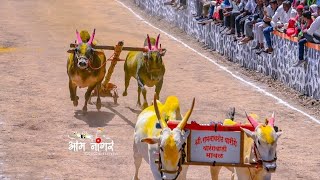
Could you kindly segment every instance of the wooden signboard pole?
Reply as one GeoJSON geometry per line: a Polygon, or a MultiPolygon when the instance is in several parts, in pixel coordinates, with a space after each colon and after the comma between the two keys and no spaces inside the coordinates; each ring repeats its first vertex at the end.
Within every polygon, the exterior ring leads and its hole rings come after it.
{"type": "Polygon", "coordinates": [[[244,133],[245,132],[241,131],[241,136],[240,151],[240,164],[244,164],[244,133]]]}

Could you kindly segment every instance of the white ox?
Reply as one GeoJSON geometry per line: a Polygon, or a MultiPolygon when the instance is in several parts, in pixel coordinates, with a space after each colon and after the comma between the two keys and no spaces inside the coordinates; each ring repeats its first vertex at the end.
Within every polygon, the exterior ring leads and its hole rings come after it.
{"type": "MultiPolygon", "coordinates": [[[[260,124],[252,117],[247,115],[247,118],[252,125],[256,130],[253,132],[247,129],[241,128],[245,133],[246,135],[244,138],[244,163],[258,163],[259,166],[255,168],[235,167],[234,169],[236,173],[239,180],[271,180],[271,173],[275,172],[277,166],[276,163],[277,157],[276,153],[277,141],[280,136],[283,132],[276,132],[274,128],[274,123],[275,119],[273,114],[271,118],[264,123],[266,124],[260,124]]],[[[219,172],[222,167],[211,167],[211,173],[212,179],[217,180],[219,172]]]]}
{"type": "Polygon", "coordinates": [[[135,129],[133,146],[134,154],[135,174],[133,178],[134,180],[138,180],[138,172],[143,158],[149,164],[155,180],[170,179],[186,179],[186,174],[188,166],[182,165],[183,152],[184,144],[190,132],[183,130],[192,112],[194,105],[194,98],[191,108],[180,122],[177,127],[172,130],[169,128],[165,120],[167,119],[174,120],[181,118],[179,102],[176,96],[169,96],[164,104],[157,100],[155,95],[153,106],[150,106],[141,112],[138,118],[135,129]],[[156,124],[159,120],[161,129],[156,129],[156,124]],[[155,163],[157,159],[158,163],[155,163]]]}

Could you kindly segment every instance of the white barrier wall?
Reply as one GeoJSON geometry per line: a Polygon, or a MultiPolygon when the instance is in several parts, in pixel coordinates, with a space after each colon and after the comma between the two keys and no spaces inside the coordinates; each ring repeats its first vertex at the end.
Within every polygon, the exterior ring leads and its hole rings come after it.
{"type": "Polygon", "coordinates": [[[251,50],[253,44],[249,43],[246,45],[239,45],[233,41],[232,37],[220,34],[221,28],[213,24],[204,26],[197,23],[192,16],[192,12],[195,12],[195,0],[187,0],[188,8],[184,10],[175,10],[172,6],[163,6],[163,0],[134,0],[137,5],[142,9],[152,15],[163,18],[169,23],[174,24],[188,34],[207,45],[212,49],[227,57],[233,62],[240,64],[244,67],[253,70],[258,71],[264,74],[280,81],[290,87],[302,93],[315,99],[320,99],[320,67],[319,63],[320,59],[320,51],[310,48],[306,48],[305,56],[308,60],[308,64],[305,70],[302,64],[300,67],[291,67],[298,59],[298,43],[273,35],[273,43],[274,51],[271,55],[263,53],[260,55],[255,54],[255,51],[251,50]]]}

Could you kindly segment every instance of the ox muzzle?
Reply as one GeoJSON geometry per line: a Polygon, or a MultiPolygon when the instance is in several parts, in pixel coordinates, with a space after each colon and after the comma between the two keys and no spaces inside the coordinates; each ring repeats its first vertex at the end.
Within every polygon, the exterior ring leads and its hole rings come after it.
{"type": "Polygon", "coordinates": [[[85,56],[77,56],[79,55],[76,56],[77,60],[77,64],[78,68],[83,69],[87,69],[89,65],[89,59],[85,56]]]}

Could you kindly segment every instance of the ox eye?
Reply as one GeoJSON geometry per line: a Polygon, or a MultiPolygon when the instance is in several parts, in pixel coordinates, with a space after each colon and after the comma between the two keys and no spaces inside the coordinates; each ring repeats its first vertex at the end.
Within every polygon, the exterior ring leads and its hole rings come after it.
{"type": "Polygon", "coordinates": [[[258,139],[258,144],[261,145],[260,141],[258,139]]]}

